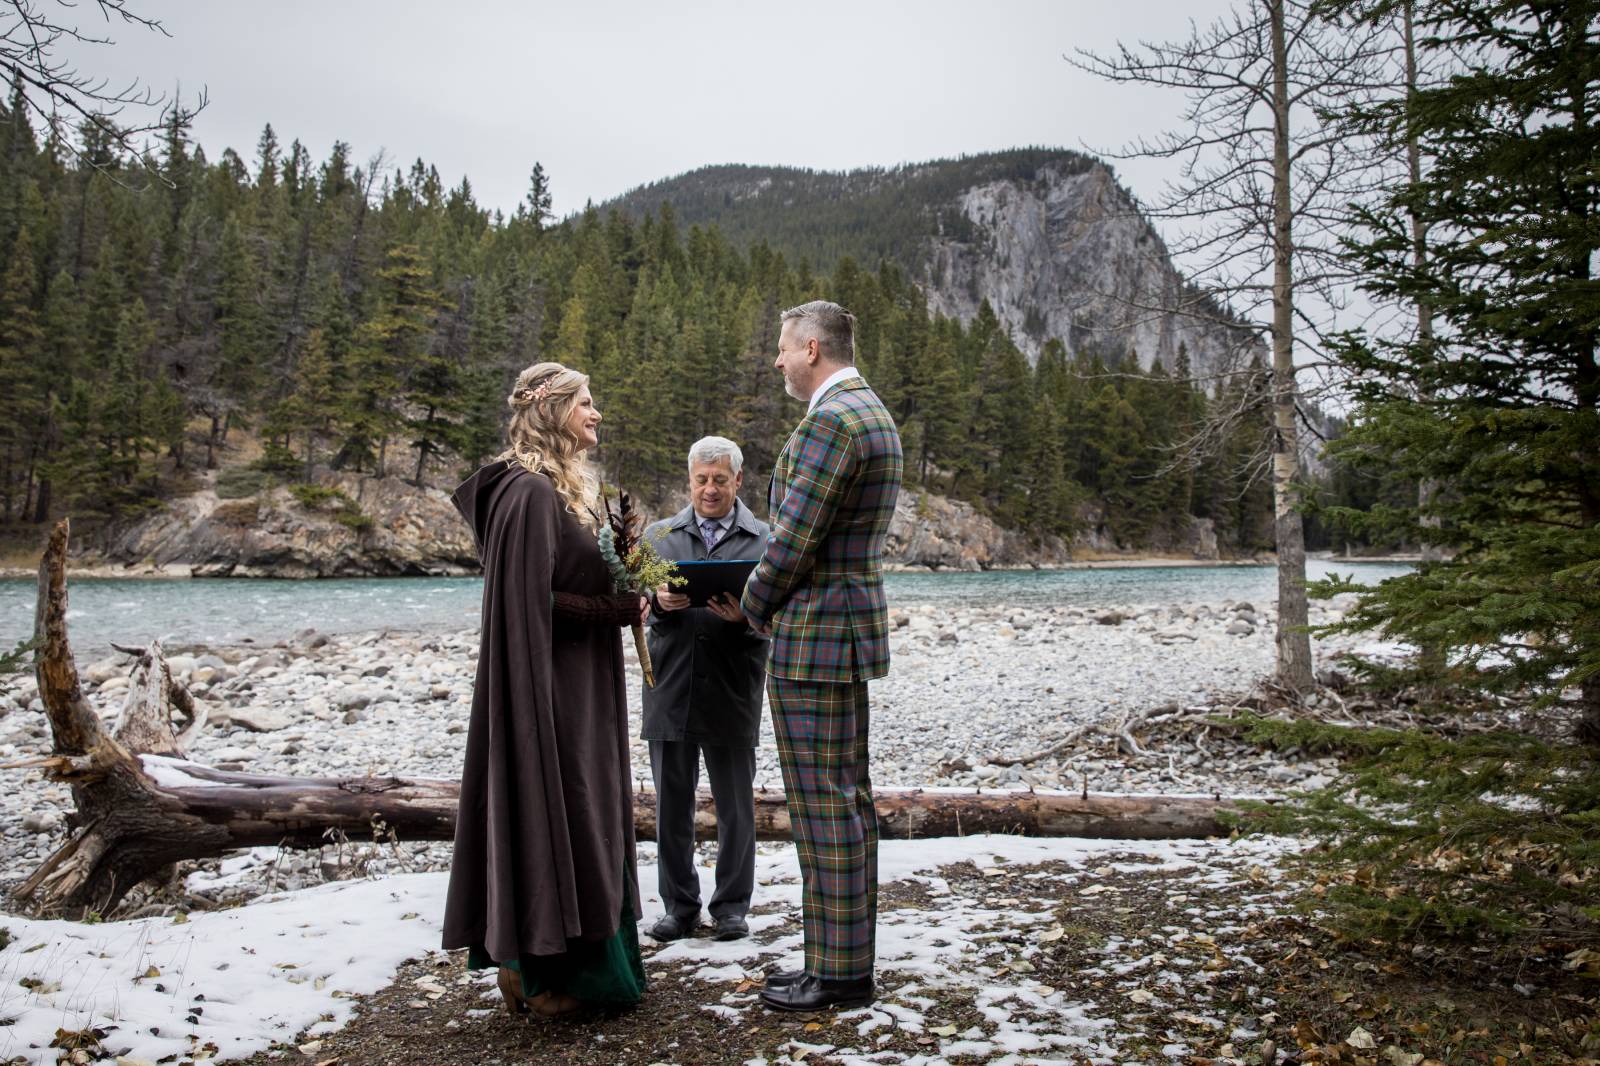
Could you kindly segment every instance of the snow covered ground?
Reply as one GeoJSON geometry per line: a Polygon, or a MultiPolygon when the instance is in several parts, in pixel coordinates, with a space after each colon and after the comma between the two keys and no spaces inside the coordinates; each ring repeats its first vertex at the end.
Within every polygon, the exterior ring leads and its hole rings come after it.
{"type": "MultiPolygon", "coordinates": [[[[930,1066],[960,1055],[997,1063],[1122,1063],[1127,1041],[1151,1036],[1103,1008],[1107,994],[1145,1008],[1187,1007],[1186,1021],[1202,1030],[1231,1024],[1207,1004],[1206,978],[1171,947],[1273,911],[1279,894],[1271,873],[1286,846],[1282,841],[1095,841],[979,836],[882,843],[879,876],[887,902],[878,919],[878,1003],[844,1015],[813,1043],[794,1039],[776,1061],[915,1062],[930,1066]],[[1170,919],[1157,943],[1110,938],[1092,949],[1099,961],[1064,974],[1046,963],[1053,946],[1074,933],[1063,925],[1073,901],[1118,892],[1117,875],[1166,875],[1170,919]],[[877,1051],[890,1030],[917,1034],[927,1050],[915,1059],[877,1051]],[[1189,904],[1226,885],[1247,888],[1248,904],[1189,904]],[[979,1015],[945,1016],[952,994],[979,1015]],[[952,870],[966,871],[980,886],[952,887],[952,870]]],[[[11,940],[0,954],[0,1060],[51,1063],[74,1041],[133,1063],[170,1057],[229,1059],[300,1043],[304,1061],[317,1062],[317,1038],[347,1023],[360,1000],[390,985],[400,964],[437,950],[447,875],[434,872],[340,882],[257,898],[243,907],[189,916],[88,924],[0,917],[11,940]]],[[[798,872],[791,846],[762,845],[751,938],[732,942],[687,938],[659,949],[648,964],[652,972],[687,969],[713,991],[703,1008],[732,1020],[764,1012],[755,996],[765,971],[801,964],[798,872]]],[[[652,845],[641,845],[640,881],[647,924],[660,914],[652,845]]],[[[245,877],[252,864],[274,860],[270,848],[228,859],[221,877],[245,877]]],[[[490,973],[441,979],[481,983],[484,1008],[494,1007],[490,973]]],[[[445,987],[425,978],[414,989],[421,1006],[443,995],[445,987]]],[[[1163,1049],[1176,1058],[1188,1053],[1180,1038],[1163,1049]]],[[[470,1015],[445,1024],[471,1025],[470,1015]]]]}

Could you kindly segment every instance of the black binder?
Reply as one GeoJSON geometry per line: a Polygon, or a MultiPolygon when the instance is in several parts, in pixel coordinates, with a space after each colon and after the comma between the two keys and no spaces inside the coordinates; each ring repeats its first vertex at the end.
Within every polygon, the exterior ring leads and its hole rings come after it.
{"type": "Polygon", "coordinates": [[[671,592],[689,595],[692,606],[703,607],[711,599],[722,593],[730,593],[736,602],[740,600],[748,577],[760,560],[759,559],[731,559],[677,560],[678,576],[688,580],[686,585],[672,585],[671,592]]]}

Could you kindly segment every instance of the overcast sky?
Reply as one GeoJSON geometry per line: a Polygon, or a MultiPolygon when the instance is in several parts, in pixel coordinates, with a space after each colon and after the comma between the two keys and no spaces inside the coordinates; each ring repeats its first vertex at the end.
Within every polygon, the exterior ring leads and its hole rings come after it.
{"type": "MultiPolygon", "coordinates": [[[[457,4],[323,0],[130,0],[134,9],[162,20],[171,38],[126,26],[110,27],[116,46],[73,52],[81,69],[191,95],[204,87],[211,101],[196,123],[196,137],[213,160],[228,146],[250,159],[263,124],[271,122],[285,146],[298,137],[319,162],[339,138],[363,161],[380,151],[402,167],[419,157],[437,166],[447,185],[469,176],[480,204],[510,210],[522,198],[535,160],[550,174],[558,215],[641,184],[713,163],[787,164],[832,169],[894,164],[1027,145],[1109,148],[1172,123],[1183,101],[1162,91],[1107,85],[1075,69],[1061,57],[1076,47],[1108,49],[1119,39],[1186,37],[1189,21],[1226,8],[1224,0],[968,0],[794,4],[597,2],[557,4],[512,0],[459,0],[457,4]]],[[[1124,181],[1146,199],[1159,191],[1161,174],[1152,164],[1117,163],[1124,181]]],[[[85,28],[105,33],[92,4],[78,4],[85,28]]]]}

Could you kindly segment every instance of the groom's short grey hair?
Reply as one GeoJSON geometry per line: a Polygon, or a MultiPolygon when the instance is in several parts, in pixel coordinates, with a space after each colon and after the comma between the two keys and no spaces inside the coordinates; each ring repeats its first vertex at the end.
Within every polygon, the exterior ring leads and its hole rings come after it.
{"type": "Polygon", "coordinates": [[[728,461],[732,474],[736,476],[742,471],[742,453],[738,445],[732,440],[718,436],[707,436],[694,443],[688,452],[688,465],[691,475],[695,465],[699,463],[713,463],[724,459],[728,461]]]}
{"type": "Polygon", "coordinates": [[[855,316],[836,303],[822,300],[816,300],[785,310],[780,317],[781,322],[796,320],[804,338],[817,338],[822,355],[834,363],[842,365],[855,365],[854,337],[855,316]]]}

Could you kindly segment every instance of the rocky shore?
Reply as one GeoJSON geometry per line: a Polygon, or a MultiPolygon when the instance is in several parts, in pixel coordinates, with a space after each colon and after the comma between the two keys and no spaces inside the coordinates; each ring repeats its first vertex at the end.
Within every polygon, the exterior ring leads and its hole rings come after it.
{"type": "MultiPolygon", "coordinates": [[[[876,785],[1063,789],[1134,793],[1269,794],[1321,784],[1334,769],[1331,763],[1285,759],[1225,740],[1132,750],[1117,738],[1122,724],[1153,710],[1198,706],[1219,693],[1244,691],[1272,668],[1274,618],[1255,604],[1226,602],[1117,609],[975,607],[939,610],[927,605],[893,611],[892,674],[873,684],[872,771],[876,785]],[[1091,728],[1060,752],[1019,765],[1006,763],[1044,750],[1086,726],[1091,728]]],[[[209,723],[189,753],[197,760],[232,769],[291,775],[395,774],[454,778],[462,763],[477,648],[477,630],[437,634],[379,631],[331,636],[308,630],[273,647],[169,648],[170,667],[209,708],[209,723]]],[[[277,853],[268,848],[203,864],[189,875],[187,891],[210,903],[362,873],[447,867],[450,845],[353,843],[313,853],[277,853]]],[[[71,800],[67,789],[12,770],[13,777],[0,802],[0,886],[21,880],[60,842],[71,800]]],[[[0,762],[47,752],[48,728],[30,678],[0,699],[0,762]]],[[[107,719],[119,712],[127,687],[127,664],[113,657],[81,665],[87,693],[107,719]]],[[[768,720],[758,750],[758,785],[782,787],[768,720]]],[[[632,731],[637,736],[640,680],[626,640],[632,731]]],[[[632,758],[636,778],[649,779],[645,745],[635,740],[632,758]]],[[[1329,620],[1342,604],[1314,605],[1313,622],[1329,620]]],[[[1319,662],[1340,646],[1318,644],[1319,662]]]]}

